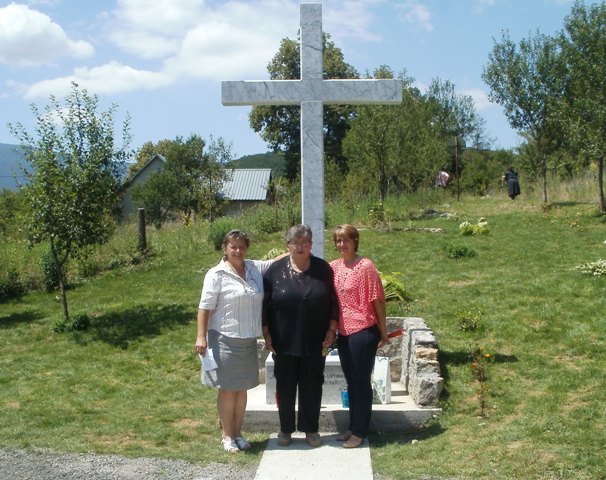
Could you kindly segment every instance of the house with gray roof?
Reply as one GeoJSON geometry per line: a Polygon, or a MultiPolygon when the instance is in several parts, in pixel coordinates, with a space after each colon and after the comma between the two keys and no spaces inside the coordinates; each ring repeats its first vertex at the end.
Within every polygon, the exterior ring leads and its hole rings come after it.
{"type": "Polygon", "coordinates": [[[144,184],[153,174],[161,170],[166,162],[166,160],[161,154],[154,154],[151,158],[138,172],[121,187],[119,194],[121,198],[121,217],[124,219],[128,219],[136,215],[139,207],[132,198],[132,189],[136,186],[144,184]]]}
{"type": "MultiPolygon", "coordinates": [[[[222,188],[221,194],[229,203],[226,208],[226,215],[238,215],[248,208],[261,203],[269,203],[269,184],[271,180],[271,168],[253,168],[249,169],[232,169],[222,188]]],[[[166,161],[162,155],[156,154],[135,175],[121,187],[121,211],[123,220],[136,216],[139,206],[133,201],[131,192],[134,187],[144,183],[156,172],[162,169],[166,161]]]]}
{"type": "Polygon", "coordinates": [[[233,169],[228,179],[223,186],[222,193],[226,199],[230,201],[226,211],[226,215],[238,215],[248,208],[263,203],[270,203],[269,187],[272,169],[268,168],[257,168],[255,169],[233,169]]]}

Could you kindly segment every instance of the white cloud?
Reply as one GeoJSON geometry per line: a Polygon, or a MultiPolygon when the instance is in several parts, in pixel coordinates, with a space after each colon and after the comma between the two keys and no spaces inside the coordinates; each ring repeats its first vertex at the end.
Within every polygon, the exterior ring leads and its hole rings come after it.
{"type": "Polygon", "coordinates": [[[24,93],[25,98],[30,100],[46,97],[50,95],[63,96],[67,94],[71,87],[71,82],[75,82],[95,94],[116,94],[139,90],[152,90],[170,85],[173,79],[167,74],[135,69],[117,62],[111,62],[101,66],[91,68],[83,67],[75,69],[72,75],[64,77],[40,81],[29,86],[24,93]]]}
{"type": "Polygon", "coordinates": [[[253,3],[231,2],[214,11],[206,10],[204,20],[194,28],[190,29],[184,37],[178,53],[166,62],[166,71],[176,76],[188,76],[218,80],[235,79],[255,79],[267,77],[266,66],[277,52],[281,39],[285,37],[296,38],[298,27],[298,5],[291,1],[287,2],[266,1],[253,3]]]}
{"type": "Polygon", "coordinates": [[[396,6],[396,8],[399,13],[399,17],[404,23],[412,25],[418,28],[429,32],[433,31],[432,14],[426,6],[415,0],[407,0],[396,6]]]}
{"type": "Polygon", "coordinates": [[[0,9],[0,63],[18,66],[26,66],[50,64],[62,57],[69,56],[79,58],[90,57],[94,52],[94,48],[90,43],[80,40],[71,40],[60,26],[49,17],[24,5],[12,3],[0,9]]]}
{"type": "Polygon", "coordinates": [[[358,38],[368,41],[376,41],[380,39],[378,35],[371,31],[371,26],[375,16],[372,11],[372,7],[383,2],[380,0],[359,0],[361,1],[323,2],[328,5],[323,8],[323,29],[331,34],[332,38],[338,40],[346,38],[358,38]]]}
{"type": "Polygon", "coordinates": [[[118,0],[117,7],[112,13],[111,23],[109,24],[110,38],[118,47],[130,53],[146,58],[163,58],[176,52],[181,39],[185,36],[188,30],[198,24],[201,20],[202,9],[204,4],[204,0],[118,0]]]}
{"type": "MultiPolygon", "coordinates": [[[[116,9],[104,17],[108,22],[106,28],[111,40],[122,50],[152,62],[146,70],[134,68],[116,60],[97,66],[82,66],[63,76],[44,80],[28,85],[14,83],[9,86],[27,100],[46,98],[51,94],[58,96],[68,94],[72,81],[96,94],[111,94],[168,87],[177,80],[208,79],[215,81],[234,79],[258,79],[267,78],[266,66],[278,51],[281,39],[287,37],[296,40],[299,27],[299,0],[268,0],[213,2],[206,5],[203,0],[118,0],[116,9]],[[154,66],[154,59],[162,61],[154,66]]],[[[323,10],[330,17],[324,24],[324,31],[336,32],[335,36],[375,39],[369,32],[372,20],[371,5],[385,0],[352,1],[329,0],[323,10]]]]}

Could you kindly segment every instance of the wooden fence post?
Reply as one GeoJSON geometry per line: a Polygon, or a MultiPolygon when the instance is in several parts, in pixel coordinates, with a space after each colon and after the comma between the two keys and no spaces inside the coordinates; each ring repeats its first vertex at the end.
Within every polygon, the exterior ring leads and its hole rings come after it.
{"type": "Polygon", "coordinates": [[[138,244],[140,253],[145,253],[147,250],[146,235],[145,212],[145,208],[138,208],[138,244]]]}

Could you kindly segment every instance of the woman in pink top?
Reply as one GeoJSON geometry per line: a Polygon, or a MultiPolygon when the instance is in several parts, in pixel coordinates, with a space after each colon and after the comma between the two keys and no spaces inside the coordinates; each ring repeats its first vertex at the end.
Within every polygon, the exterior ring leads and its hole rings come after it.
{"type": "Polygon", "coordinates": [[[346,379],[349,399],[349,430],[336,438],[343,443],[343,448],[354,448],[360,446],[367,436],[371,417],[373,397],[371,378],[377,349],[389,341],[386,329],[386,311],[384,290],[377,270],[372,261],[357,254],[359,242],[359,232],[354,226],[346,224],[336,227],[333,233],[333,241],[342,258],[330,262],[334,273],[335,287],[340,306],[337,346],[342,368],[346,379]]]}

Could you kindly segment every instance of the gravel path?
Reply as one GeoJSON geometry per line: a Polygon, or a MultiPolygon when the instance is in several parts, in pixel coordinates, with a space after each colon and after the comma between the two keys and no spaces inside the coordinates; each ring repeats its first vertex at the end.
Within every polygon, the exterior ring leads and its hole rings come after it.
{"type": "Polygon", "coordinates": [[[0,480],[234,480],[253,480],[256,472],[256,466],[243,466],[214,463],[202,466],[183,461],[148,458],[129,458],[116,455],[76,454],[63,454],[41,449],[31,451],[0,449],[0,480]]]}

